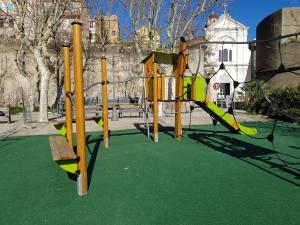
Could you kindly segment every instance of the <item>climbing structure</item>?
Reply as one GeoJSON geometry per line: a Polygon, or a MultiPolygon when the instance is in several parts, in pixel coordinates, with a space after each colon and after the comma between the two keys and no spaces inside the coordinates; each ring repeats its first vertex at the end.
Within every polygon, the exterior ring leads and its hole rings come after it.
{"type": "Polygon", "coordinates": [[[175,102],[175,138],[181,141],[182,135],[182,124],[181,119],[182,115],[182,103],[185,101],[193,101],[210,115],[213,119],[221,124],[234,133],[246,134],[251,136],[256,135],[257,132],[255,128],[248,128],[238,123],[234,116],[227,112],[225,112],[211,101],[207,98],[207,82],[205,78],[199,75],[188,76],[184,75],[188,66],[188,54],[186,54],[187,46],[184,38],[181,38],[180,50],[178,54],[173,53],[153,52],[143,60],[145,73],[145,81],[146,99],[151,102],[153,111],[153,134],[155,142],[158,142],[158,101],[167,101],[164,97],[165,89],[164,91],[165,83],[165,75],[158,72],[157,68],[159,64],[173,65],[173,75],[175,79],[175,99],[169,100],[170,101],[175,102]]]}

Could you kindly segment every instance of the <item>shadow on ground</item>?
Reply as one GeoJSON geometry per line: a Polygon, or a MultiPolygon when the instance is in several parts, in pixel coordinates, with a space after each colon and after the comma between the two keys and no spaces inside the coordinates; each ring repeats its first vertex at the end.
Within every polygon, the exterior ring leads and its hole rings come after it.
{"type": "Polygon", "coordinates": [[[257,144],[253,144],[239,139],[239,135],[231,137],[226,136],[219,133],[213,135],[208,133],[198,132],[188,134],[188,137],[214,150],[228,155],[232,157],[236,158],[257,168],[267,173],[277,177],[290,183],[300,187],[300,172],[299,168],[300,162],[298,157],[270,148],[270,149],[260,146],[257,144]],[[291,161],[284,161],[279,158],[278,159],[279,155],[284,155],[289,157],[291,161]]]}

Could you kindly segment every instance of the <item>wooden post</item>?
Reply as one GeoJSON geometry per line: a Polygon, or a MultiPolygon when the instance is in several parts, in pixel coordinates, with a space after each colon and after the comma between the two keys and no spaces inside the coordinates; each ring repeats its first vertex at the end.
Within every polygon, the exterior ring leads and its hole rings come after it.
{"type": "Polygon", "coordinates": [[[77,191],[79,195],[83,195],[87,194],[87,179],[86,156],[86,148],[85,125],[85,118],[84,99],[83,76],[82,38],[81,28],[82,24],[78,22],[73,22],[72,25],[73,36],[74,66],[75,93],[76,118],[76,125],[77,147],[77,154],[79,162],[78,163],[78,171],[79,173],[77,179],[77,191]]]}
{"type": "Polygon", "coordinates": [[[183,97],[183,77],[185,69],[186,63],[186,61],[184,55],[184,51],[187,47],[186,42],[183,37],[182,39],[181,37],[180,50],[180,51],[177,64],[178,64],[177,73],[175,74],[176,78],[176,94],[175,113],[175,137],[179,140],[181,140],[182,136],[182,131],[181,112],[182,108],[181,101],[183,97]]]}
{"type": "Polygon", "coordinates": [[[107,76],[106,63],[107,59],[104,57],[102,57],[101,60],[102,79],[102,105],[103,103],[102,110],[102,116],[104,124],[103,125],[103,133],[104,147],[107,149],[109,147],[108,138],[108,106],[107,87],[107,76]]]}
{"type": "Polygon", "coordinates": [[[153,93],[153,131],[154,141],[157,142],[158,142],[158,86],[157,69],[157,63],[153,63],[153,89],[152,87],[153,93]]]}
{"type": "Polygon", "coordinates": [[[69,144],[72,149],[73,147],[73,142],[72,123],[72,102],[70,98],[71,88],[71,84],[70,65],[70,47],[69,45],[65,45],[64,47],[63,45],[63,52],[64,72],[64,84],[65,98],[65,102],[66,122],[66,137],[69,144]]]}

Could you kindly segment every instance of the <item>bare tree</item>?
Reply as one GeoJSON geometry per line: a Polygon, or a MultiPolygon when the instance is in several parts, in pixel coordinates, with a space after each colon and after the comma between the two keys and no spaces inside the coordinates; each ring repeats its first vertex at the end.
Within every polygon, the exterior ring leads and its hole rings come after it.
{"type": "Polygon", "coordinates": [[[157,1],[151,0],[150,1],[144,0],[120,0],[121,3],[127,11],[131,22],[132,32],[132,38],[138,53],[142,58],[142,49],[146,47],[140,43],[138,29],[144,26],[147,27],[147,33],[149,44],[147,47],[152,50],[156,48],[155,39],[158,31],[160,31],[160,35],[164,40],[170,51],[175,51],[177,43],[181,36],[188,35],[193,31],[193,26],[195,26],[195,22],[199,17],[204,15],[207,11],[215,7],[220,0],[155,0],[157,1]]]}
{"type": "Polygon", "coordinates": [[[167,44],[170,48],[171,52],[175,50],[177,43],[181,36],[187,35],[191,35],[192,27],[196,19],[203,15],[209,10],[215,6],[221,0],[200,0],[196,1],[190,0],[171,0],[168,9],[167,35],[167,44]]]}
{"type": "Polygon", "coordinates": [[[120,0],[122,5],[128,12],[128,14],[131,24],[132,39],[133,39],[137,53],[140,58],[144,58],[142,52],[145,47],[145,40],[140,36],[146,36],[148,40],[149,45],[147,46],[151,49],[153,49],[155,45],[155,35],[158,33],[159,17],[161,11],[163,0],[120,0]],[[146,32],[144,35],[139,28],[146,27],[146,32]]]}
{"type": "Polygon", "coordinates": [[[45,1],[39,0],[33,0],[29,1],[21,0],[12,0],[15,7],[15,12],[11,15],[16,24],[16,36],[20,43],[20,47],[17,53],[16,61],[20,72],[27,80],[29,84],[31,94],[29,94],[29,103],[31,106],[31,110],[34,100],[34,95],[36,91],[37,83],[39,83],[39,109],[40,107],[39,121],[44,122],[48,121],[48,98],[49,80],[55,69],[53,64],[55,60],[51,51],[51,47],[55,39],[55,36],[61,24],[64,13],[70,2],[70,0],[65,1],[59,0],[49,0],[45,1]],[[38,73],[30,72],[26,68],[26,57],[32,53],[36,68],[38,73]]]}

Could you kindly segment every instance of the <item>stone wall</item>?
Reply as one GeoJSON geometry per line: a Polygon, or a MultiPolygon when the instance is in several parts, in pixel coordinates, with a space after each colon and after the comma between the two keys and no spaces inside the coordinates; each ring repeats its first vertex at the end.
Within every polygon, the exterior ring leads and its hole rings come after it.
{"type": "MultiPolygon", "coordinates": [[[[84,86],[86,88],[95,83],[101,81],[101,57],[105,55],[107,59],[107,78],[109,82],[117,81],[120,84],[115,84],[115,98],[134,97],[141,99],[143,95],[143,79],[138,79],[126,82],[122,82],[138,76],[144,76],[143,71],[143,66],[133,47],[129,45],[127,47],[123,42],[123,47],[125,50],[123,54],[119,53],[119,50],[122,44],[116,44],[106,45],[106,52],[101,52],[100,48],[93,46],[90,50],[88,59],[84,57],[84,86]]],[[[0,106],[5,105],[18,106],[26,96],[30,90],[28,82],[25,78],[21,76],[17,68],[15,59],[18,46],[17,42],[13,44],[6,44],[0,46],[1,49],[5,49],[5,53],[0,56],[0,75],[2,75],[0,81],[0,106]]],[[[63,68],[62,64],[57,66],[61,69],[52,74],[49,83],[49,90],[48,94],[49,100],[49,106],[53,106],[59,97],[63,97],[64,96],[62,83],[63,77],[63,68]]],[[[192,71],[196,71],[198,65],[199,51],[198,49],[192,49],[189,53],[189,64],[192,71]]],[[[86,97],[101,97],[101,85],[97,85],[89,89],[85,94],[86,97]]],[[[26,66],[32,69],[32,73],[36,72],[34,60],[29,56],[27,56],[26,66]]],[[[166,82],[166,97],[169,96],[170,98],[174,97],[175,86],[175,82],[172,77],[172,93],[168,93],[168,78],[166,82]]],[[[109,99],[113,99],[113,84],[108,84],[108,95],[109,99]]],[[[203,68],[204,54],[202,51],[200,62],[200,68],[199,72],[203,74],[203,68]]],[[[73,65],[71,66],[72,86],[72,90],[74,90],[73,65]]],[[[169,66],[166,72],[168,76],[172,75],[172,66],[169,66]]],[[[35,96],[35,105],[38,106],[39,98],[38,92],[35,96]]],[[[72,59],[72,51],[71,54],[71,64],[73,64],[72,59]]]]}
{"type": "MultiPolygon", "coordinates": [[[[100,60],[104,53],[107,58],[107,72],[108,80],[112,82],[114,76],[116,81],[122,81],[137,76],[143,76],[143,68],[132,47],[126,47],[123,56],[118,53],[120,45],[112,45],[107,47],[107,51],[103,53],[97,48],[91,48],[89,54],[91,55],[88,60],[84,59],[84,65],[86,61],[84,73],[84,85],[87,87],[94,83],[101,81],[101,65],[100,60]]],[[[2,52],[0,59],[0,105],[5,105],[18,106],[22,101],[22,95],[24,99],[30,88],[27,81],[19,72],[16,63],[16,54],[18,47],[18,42],[8,42],[0,45],[2,52]]],[[[131,82],[123,83],[115,85],[115,93],[116,97],[129,97],[141,96],[142,88],[143,86],[141,80],[136,80],[131,82]]],[[[59,85],[62,80],[62,65],[57,66],[61,69],[52,74],[49,83],[49,106],[53,105],[62,92],[62,86],[59,85]]],[[[86,94],[87,97],[93,97],[101,95],[101,85],[97,85],[89,90],[86,94]]],[[[36,73],[34,61],[31,56],[27,56],[26,67],[30,69],[32,73],[36,73]]],[[[108,90],[109,99],[113,97],[113,85],[109,85],[108,90]]],[[[71,67],[72,85],[72,89],[74,89],[73,68],[73,64],[71,67]]],[[[35,105],[38,105],[38,93],[36,93],[35,105]]]]}
{"type": "MultiPolygon", "coordinates": [[[[256,67],[258,79],[264,80],[268,80],[273,87],[285,85],[292,86],[298,85],[300,81],[300,76],[280,70],[281,60],[282,57],[282,62],[286,69],[299,73],[300,67],[300,35],[293,37],[282,39],[280,43],[281,47],[281,55],[280,57],[279,45],[279,41],[272,41],[257,44],[256,57],[256,67]]],[[[269,39],[293,33],[300,32],[300,8],[283,8],[267,17],[262,21],[260,23],[257,28],[257,41],[269,39]]]]}

